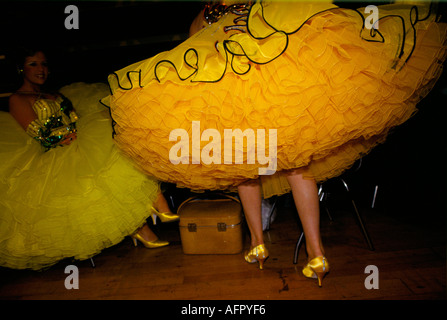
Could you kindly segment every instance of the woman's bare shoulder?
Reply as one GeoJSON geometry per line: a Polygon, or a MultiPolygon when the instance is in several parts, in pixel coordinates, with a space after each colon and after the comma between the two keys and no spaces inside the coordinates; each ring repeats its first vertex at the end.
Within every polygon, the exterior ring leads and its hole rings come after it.
{"type": "Polygon", "coordinates": [[[32,107],[32,101],[31,97],[22,94],[14,93],[9,98],[9,112],[25,130],[29,124],[37,117],[32,107]]]}

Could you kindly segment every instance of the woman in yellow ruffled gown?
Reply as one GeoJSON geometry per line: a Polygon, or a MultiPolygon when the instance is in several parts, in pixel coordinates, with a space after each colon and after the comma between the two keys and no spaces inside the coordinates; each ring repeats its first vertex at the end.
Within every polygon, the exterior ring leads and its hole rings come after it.
{"type": "Polygon", "coordinates": [[[247,262],[263,262],[269,255],[263,243],[259,199],[261,178],[264,198],[292,191],[303,224],[309,261],[302,272],[307,276],[321,278],[329,269],[321,242],[316,184],[340,174],[379,143],[383,143],[390,129],[409,119],[416,111],[416,105],[430,90],[440,75],[445,54],[446,25],[437,21],[431,4],[424,3],[417,5],[403,3],[378,6],[378,19],[367,25],[370,13],[364,9],[344,9],[327,2],[299,2],[264,1],[252,3],[208,6],[204,13],[205,24],[196,21],[195,26],[204,27],[174,49],[129,66],[110,75],[109,82],[112,94],[102,101],[111,108],[117,145],[144,170],[158,179],[193,189],[230,189],[239,191],[252,238],[252,247],[246,255],[247,262]],[[254,136],[254,140],[239,145],[225,132],[235,133],[238,129],[254,136]],[[225,148],[227,142],[232,148],[225,148]]]}
{"type": "Polygon", "coordinates": [[[169,212],[167,203],[160,192],[159,183],[136,169],[130,160],[117,149],[112,138],[111,121],[108,110],[98,101],[108,93],[108,85],[77,83],[63,87],[59,93],[49,93],[42,90],[49,74],[45,54],[39,50],[25,54],[22,68],[23,86],[9,98],[10,112],[0,112],[0,266],[9,268],[39,270],[50,266],[65,258],[81,260],[94,256],[106,248],[121,242],[125,236],[131,236],[135,244],[138,239],[148,248],[167,246],[169,242],[159,240],[145,222],[152,213],[153,220],[158,214],[162,221],[179,219],[169,212]],[[164,215],[156,211],[154,207],[162,211],[164,215]]]}

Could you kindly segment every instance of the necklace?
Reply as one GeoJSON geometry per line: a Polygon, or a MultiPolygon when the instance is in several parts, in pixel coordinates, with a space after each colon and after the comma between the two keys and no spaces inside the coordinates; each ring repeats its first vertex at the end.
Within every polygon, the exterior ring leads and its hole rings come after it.
{"type": "Polygon", "coordinates": [[[21,90],[19,90],[14,93],[21,94],[23,94],[36,97],[37,95],[37,100],[41,98],[42,97],[46,97],[54,100],[56,96],[53,94],[41,92],[21,90]]]}
{"type": "Polygon", "coordinates": [[[29,94],[40,95],[38,96],[42,95],[42,92],[30,91],[24,91],[18,90],[20,91],[16,91],[16,93],[23,94],[29,94]]]}
{"type": "Polygon", "coordinates": [[[35,101],[39,100],[42,96],[42,92],[28,91],[24,91],[26,90],[20,91],[20,90],[15,92],[18,94],[22,94],[33,97],[32,99],[35,99],[35,101]]]}

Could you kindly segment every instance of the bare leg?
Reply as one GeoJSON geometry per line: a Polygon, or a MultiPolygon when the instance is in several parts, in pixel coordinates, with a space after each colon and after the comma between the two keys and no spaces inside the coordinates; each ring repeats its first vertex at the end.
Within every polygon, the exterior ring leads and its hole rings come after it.
{"type": "Polygon", "coordinates": [[[155,209],[159,211],[160,212],[171,212],[167,201],[163,194],[163,193],[160,192],[158,195],[156,200],[154,204],[155,209]]]}
{"type": "Polygon", "coordinates": [[[324,256],[324,251],[321,239],[320,228],[320,220],[319,203],[317,186],[315,180],[304,179],[302,172],[298,169],[290,172],[287,176],[288,181],[291,187],[294,200],[303,228],[306,241],[306,247],[309,259],[310,260],[319,256],[324,256]]]}
{"type": "Polygon", "coordinates": [[[247,223],[250,231],[251,237],[251,246],[254,247],[264,243],[263,234],[262,224],[261,209],[261,188],[260,184],[259,179],[255,180],[251,180],[242,184],[238,186],[238,191],[244,211],[247,223]]]}
{"type": "MultiPolygon", "coordinates": [[[[149,227],[146,222],[142,227],[137,230],[134,234],[130,235],[133,241],[135,246],[137,246],[138,241],[142,243],[146,248],[157,248],[169,245],[169,241],[161,241],[153,231],[149,227]]],[[[167,213],[157,213],[157,216],[163,216],[162,221],[169,219],[173,221],[172,217],[174,215],[170,213],[169,207],[166,200],[161,192],[160,192],[154,204],[153,204],[157,209],[155,210],[167,210],[167,213]],[[173,215],[172,216],[164,217],[169,215],[173,215]]],[[[153,213],[152,216],[155,225],[155,213],[153,213]]]]}
{"type": "Polygon", "coordinates": [[[156,241],[158,238],[156,234],[151,230],[147,224],[144,224],[137,232],[144,240],[149,241],[156,241]]]}
{"type": "Polygon", "coordinates": [[[263,269],[264,261],[269,257],[268,251],[264,245],[262,222],[262,215],[261,192],[260,179],[249,181],[239,186],[238,190],[244,211],[246,220],[251,233],[251,249],[246,251],[244,255],[246,262],[251,263],[259,262],[259,268],[263,269]]]}
{"type": "MultiPolygon", "coordinates": [[[[150,229],[147,223],[145,223],[142,227],[137,230],[137,232],[144,240],[149,241],[154,241],[158,240],[158,238],[156,234],[150,229]]],[[[154,203],[154,207],[162,212],[170,212],[170,210],[167,202],[163,194],[160,192],[157,197],[156,201],[154,203]]]]}

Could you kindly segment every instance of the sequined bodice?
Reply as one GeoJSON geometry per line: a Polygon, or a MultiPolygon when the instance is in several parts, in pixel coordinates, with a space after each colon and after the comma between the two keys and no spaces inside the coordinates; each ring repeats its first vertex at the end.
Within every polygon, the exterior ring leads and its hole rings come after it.
{"type": "Polygon", "coordinates": [[[71,103],[68,99],[59,96],[56,100],[48,99],[39,99],[34,103],[33,108],[38,118],[31,122],[27,129],[27,133],[36,139],[39,140],[46,149],[52,148],[68,134],[76,131],[75,123],[79,119],[74,110],[71,103]]]}

